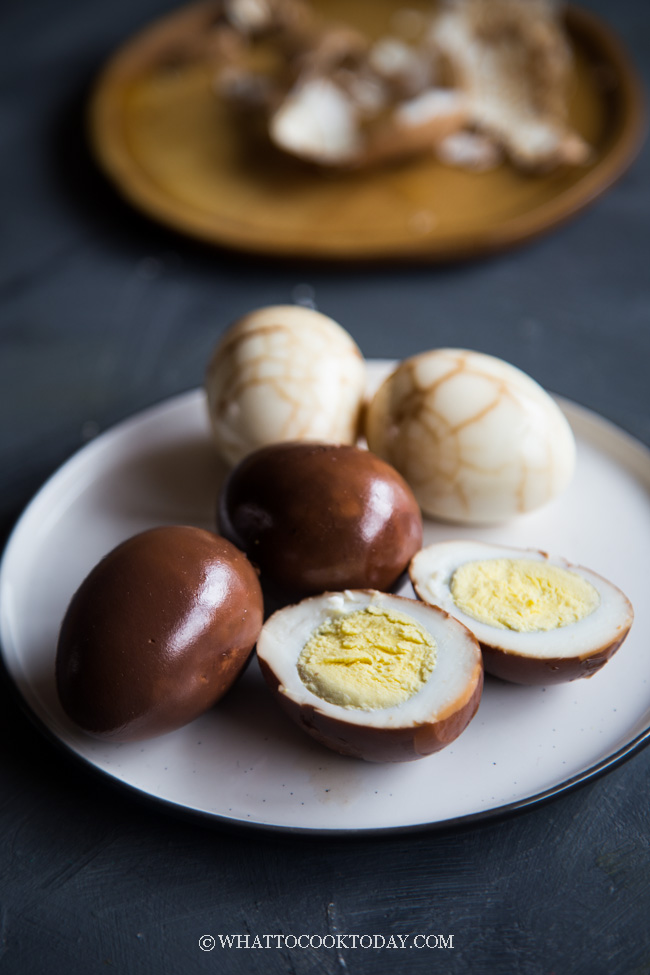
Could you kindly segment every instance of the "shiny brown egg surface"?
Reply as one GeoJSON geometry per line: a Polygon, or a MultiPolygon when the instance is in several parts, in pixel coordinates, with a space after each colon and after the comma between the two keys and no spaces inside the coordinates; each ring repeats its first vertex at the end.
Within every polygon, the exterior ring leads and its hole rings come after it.
{"type": "Polygon", "coordinates": [[[291,442],[265,447],[246,457],[229,475],[219,498],[218,522],[221,533],[244,551],[259,568],[264,586],[297,598],[326,591],[358,588],[389,589],[403,573],[409,561],[422,544],[422,518],[415,497],[403,478],[387,463],[366,450],[354,446],[291,442]]]}
{"type": "Polygon", "coordinates": [[[245,665],[259,633],[263,616],[262,595],[256,572],[244,555],[227,540],[205,530],[184,526],[167,526],[146,531],[123,542],[96,565],[72,598],[61,627],[56,657],[56,681],[61,704],[74,723],[90,734],[119,741],[136,740],[166,733],[191,721],[215,703],[228,690],[245,665]]]}

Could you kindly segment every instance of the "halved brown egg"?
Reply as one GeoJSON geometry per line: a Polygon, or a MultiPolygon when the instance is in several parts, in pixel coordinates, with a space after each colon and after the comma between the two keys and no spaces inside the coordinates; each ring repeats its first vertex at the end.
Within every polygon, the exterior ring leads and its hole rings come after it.
{"type": "Polygon", "coordinates": [[[479,645],[468,629],[444,611],[413,600],[372,590],[347,591],[318,595],[278,611],[265,623],[257,643],[257,655],[262,672],[282,708],[303,730],[335,752],[375,762],[398,762],[419,759],[440,750],[458,737],[478,710],[483,684],[483,668],[479,645]]]}
{"type": "Polygon", "coordinates": [[[630,601],[616,586],[591,570],[538,550],[526,550],[474,541],[460,540],[434,544],[422,549],[411,561],[409,572],[416,593],[426,604],[443,608],[471,629],[480,643],[486,672],[511,682],[522,684],[551,684],[592,676],[611,658],[627,636],[633,621],[633,611],[630,601]]]}

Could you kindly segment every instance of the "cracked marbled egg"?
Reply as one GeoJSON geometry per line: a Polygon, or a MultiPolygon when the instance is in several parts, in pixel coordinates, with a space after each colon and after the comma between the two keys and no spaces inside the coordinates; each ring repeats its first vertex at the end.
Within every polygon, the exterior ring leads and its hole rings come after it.
{"type": "Polygon", "coordinates": [[[558,405],[541,386],[521,370],[497,358],[470,350],[436,349],[404,360],[381,385],[368,407],[365,432],[370,449],[393,465],[409,484],[424,512],[430,516],[459,523],[494,524],[536,509],[562,493],[571,481],[575,465],[575,441],[570,427],[558,405]]]}
{"type": "Polygon", "coordinates": [[[365,391],[366,370],[363,356],[349,334],[331,318],[305,306],[266,306],[246,315],[231,326],[217,345],[207,370],[205,386],[213,435],[219,455],[232,466],[257,448],[284,441],[321,441],[337,443],[355,443],[365,391]]]}

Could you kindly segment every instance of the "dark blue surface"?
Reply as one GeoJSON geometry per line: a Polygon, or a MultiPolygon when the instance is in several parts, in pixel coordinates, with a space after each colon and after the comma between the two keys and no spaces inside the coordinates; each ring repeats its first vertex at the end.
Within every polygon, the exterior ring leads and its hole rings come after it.
{"type": "MultiPolygon", "coordinates": [[[[89,437],[145,406],[200,384],[208,354],[229,322],[254,306],[291,301],[301,284],[313,287],[318,307],[347,327],[368,357],[400,357],[436,345],[466,346],[496,354],[520,366],[549,388],[596,410],[650,445],[650,160],[648,149],[613,191],[565,228],[516,252],[456,267],[340,268],[248,259],[203,247],[156,226],[123,204],[91,164],[83,136],[83,112],[89,83],[103,60],[123,38],[174,4],[146,1],[23,0],[4,3],[0,16],[3,56],[0,65],[0,185],[2,189],[0,295],[0,532],[4,535],[43,480],[89,437]]],[[[577,792],[505,821],[446,833],[342,841],[226,833],[175,819],[110,787],[64,757],[26,720],[4,680],[0,684],[0,846],[2,850],[0,973],[87,975],[103,972],[353,973],[406,971],[511,975],[639,975],[650,972],[650,857],[648,800],[650,750],[577,792]],[[199,936],[222,932],[265,934],[453,934],[453,949],[397,951],[370,948],[198,949],[199,936]]],[[[637,0],[588,4],[615,26],[649,83],[650,11],[637,0]]]]}

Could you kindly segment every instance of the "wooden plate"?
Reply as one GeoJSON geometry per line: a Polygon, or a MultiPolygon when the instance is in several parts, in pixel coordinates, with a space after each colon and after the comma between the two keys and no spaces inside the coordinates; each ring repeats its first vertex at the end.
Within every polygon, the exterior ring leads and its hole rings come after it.
{"type": "MultiPolygon", "coordinates": [[[[625,52],[607,28],[591,14],[573,7],[567,11],[567,27],[575,55],[570,97],[570,121],[595,149],[591,165],[557,170],[541,177],[521,174],[508,164],[480,175],[449,168],[428,157],[372,171],[329,174],[281,154],[236,123],[213,92],[208,64],[185,54],[208,28],[215,14],[216,0],[204,0],[184,7],[150,26],[120,49],[103,70],[90,105],[90,138],[101,165],[127,199],[156,220],[209,243],[270,255],[351,260],[396,259],[446,260],[484,254],[520,243],[567,220],[609,188],[631,163],[642,141],[644,117],[641,89],[625,52]]],[[[405,4],[401,0],[318,0],[328,16],[356,24],[372,35],[386,33],[391,15],[405,4]]]]}

